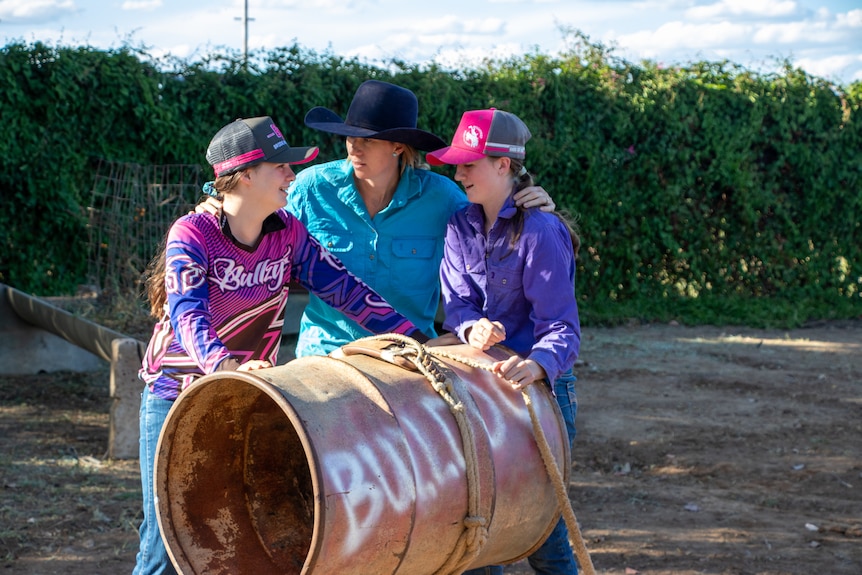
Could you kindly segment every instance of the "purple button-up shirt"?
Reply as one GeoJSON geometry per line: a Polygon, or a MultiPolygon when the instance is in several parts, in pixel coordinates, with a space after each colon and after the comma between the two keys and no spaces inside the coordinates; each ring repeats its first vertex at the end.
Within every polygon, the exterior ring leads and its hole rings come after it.
{"type": "Polygon", "coordinates": [[[515,245],[511,245],[511,231],[517,208],[510,196],[486,238],[484,231],[484,214],[481,205],[474,204],[454,214],[448,222],[441,273],[441,280],[445,317],[444,327],[466,342],[465,331],[482,317],[501,322],[505,327],[507,338],[502,343],[524,357],[535,361],[542,366],[551,382],[573,366],[579,352],[580,326],[574,286],[575,262],[569,233],[565,225],[554,215],[532,208],[523,214],[523,230],[515,245]]]}

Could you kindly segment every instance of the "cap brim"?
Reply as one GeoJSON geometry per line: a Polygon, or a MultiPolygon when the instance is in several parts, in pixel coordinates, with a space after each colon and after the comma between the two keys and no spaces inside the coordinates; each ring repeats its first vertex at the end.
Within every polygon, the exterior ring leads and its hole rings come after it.
{"type": "Polygon", "coordinates": [[[458,148],[452,146],[448,146],[430,153],[426,154],[426,161],[432,165],[456,165],[474,162],[482,159],[486,156],[481,153],[458,148]]]}
{"type": "Polygon", "coordinates": [[[316,158],[319,152],[319,147],[287,147],[264,161],[275,163],[300,164],[309,162],[316,158]]]}

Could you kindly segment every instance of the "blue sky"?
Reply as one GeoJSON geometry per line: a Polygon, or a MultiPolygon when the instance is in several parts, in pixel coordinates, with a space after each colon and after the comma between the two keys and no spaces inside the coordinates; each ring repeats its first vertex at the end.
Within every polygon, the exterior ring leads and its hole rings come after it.
{"type": "MultiPolygon", "coordinates": [[[[665,65],[727,60],[757,71],[769,72],[786,59],[810,73],[844,85],[862,78],[862,0],[849,1],[763,0],[639,0],[433,0],[249,0],[248,45],[250,50],[298,43],[306,48],[374,61],[395,57],[418,63],[435,60],[447,66],[489,55],[522,54],[535,48],[552,55],[565,47],[561,27],[578,29],[595,41],[613,48],[613,54],[633,63],[645,58],[665,65]]],[[[156,56],[168,53],[187,59],[223,46],[242,51],[244,41],[243,14],[246,0],[0,0],[0,38],[4,44],[14,41],[115,48],[126,43],[145,46],[156,56]]]]}

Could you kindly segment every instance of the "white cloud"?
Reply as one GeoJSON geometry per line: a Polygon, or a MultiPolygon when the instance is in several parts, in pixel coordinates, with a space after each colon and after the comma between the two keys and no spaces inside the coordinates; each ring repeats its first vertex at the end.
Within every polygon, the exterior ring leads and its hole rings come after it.
{"type": "Polygon", "coordinates": [[[838,14],[836,17],[836,23],[838,27],[842,27],[857,28],[862,27],[862,9],[856,9],[843,14],[838,14]]]}
{"type": "MultiPolygon", "coordinates": [[[[796,64],[812,75],[828,78],[833,78],[845,74],[848,70],[862,66],[862,55],[858,54],[840,54],[821,58],[808,57],[799,59],[796,64]]],[[[862,79],[862,67],[855,74],[853,79],[858,80],[862,79]]]]}
{"type": "Polygon", "coordinates": [[[7,23],[24,23],[45,22],[58,19],[67,14],[75,12],[76,8],[74,0],[3,0],[0,4],[0,21],[7,23]]]}
{"type": "Polygon", "coordinates": [[[774,17],[791,15],[797,11],[797,2],[790,0],[721,0],[713,4],[692,7],[685,12],[686,17],[697,19],[707,19],[731,16],[747,16],[774,17]]]}
{"type": "Polygon", "coordinates": [[[726,21],[713,24],[689,24],[678,21],[665,23],[655,30],[642,31],[632,34],[623,34],[618,37],[618,41],[621,46],[635,50],[645,57],[652,58],[665,51],[672,51],[680,49],[701,49],[719,47],[726,44],[741,42],[750,36],[752,29],[749,25],[736,24],[726,21]]]}
{"type": "Polygon", "coordinates": [[[120,9],[133,11],[140,10],[152,10],[161,7],[163,4],[162,0],[125,0],[120,9]]]}
{"type": "Polygon", "coordinates": [[[506,21],[496,18],[484,18],[480,19],[468,20],[464,22],[463,31],[468,34],[477,33],[485,35],[490,34],[496,35],[499,34],[503,34],[506,30],[506,21]]]}
{"type": "Polygon", "coordinates": [[[836,35],[825,23],[799,22],[792,22],[781,24],[770,24],[759,26],[753,37],[753,41],[757,44],[796,44],[808,42],[823,43],[828,43],[836,40],[836,35]]]}
{"type": "MultiPolygon", "coordinates": [[[[499,53],[503,49],[488,49],[488,44],[501,43],[511,38],[507,31],[507,21],[499,18],[468,18],[446,15],[424,19],[404,17],[399,14],[394,18],[377,20],[374,35],[369,35],[362,29],[356,29],[352,37],[340,36],[332,39],[334,51],[343,55],[371,61],[382,61],[392,59],[421,62],[433,60],[441,64],[441,54],[447,54],[446,61],[476,61],[475,52],[482,57],[499,53]]],[[[275,39],[271,35],[261,39],[261,44],[273,46],[275,39]]],[[[521,51],[520,47],[511,48],[507,55],[521,51]]]]}
{"type": "Polygon", "coordinates": [[[495,34],[502,34],[506,28],[506,22],[498,18],[481,18],[467,19],[447,15],[442,17],[419,20],[413,19],[397,20],[386,23],[382,22],[378,23],[378,29],[381,30],[386,28],[416,35],[421,34],[478,34],[482,35],[495,34]]]}
{"type": "Polygon", "coordinates": [[[431,17],[424,19],[420,22],[413,20],[400,20],[392,24],[391,28],[396,28],[402,30],[414,30],[432,34],[450,32],[457,26],[460,20],[454,16],[445,15],[441,17],[431,17]]]}
{"type": "MultiPolygon", "coordinates": [[[[269,1],[257,2],[251,0],[249,8],[250,13],[260,12],[261,7],[252,5],[259,3],[264,5],[264,9],[286,8],[294,12],[306,10],[311,10],[316,14],[323,12],[330,15],[341,15],[354,14],[361,11],[368,11],[377,7],[378,2],[374,0],[315,0],[311,2],[304,0],[281,0],[274,2],[269,1]]],[[[234,0],[241,10],[244,4],[242,0],[234,0]]],[[[286,24],[290,23],[289,19],[286,24]]]]}

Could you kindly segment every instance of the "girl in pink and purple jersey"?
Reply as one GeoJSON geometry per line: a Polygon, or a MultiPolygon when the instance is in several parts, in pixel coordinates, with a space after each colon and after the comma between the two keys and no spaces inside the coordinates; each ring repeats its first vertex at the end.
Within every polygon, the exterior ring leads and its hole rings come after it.
{"type": "Polygon", "coordinates": [[[224,206],[219,216],[200,212],[179,218],[168,232],[164,252],[154,260],[147,286],[152,313],[158,319],[139,374],[146,384],[142,396],[140,423],[140,458],[144,511],[135,575],[175,572],[161,539],[155,515],[153,470],[159,434],[171,406],[185,388],[205,374],[226,370],[248,371],[276,366],[289,283],[295,281],[372,333],[403,333],[425,343],[428,339],[410,321],[396,311],[313,238],[302,223],[283,209],[288,187],[296,177],[290,165],[308,162],[317,155],[317,147],[291,148],[270,117],[237,120],[221,129],[211,141],[206,156],[217,178],[204,186],[204,191],[221,199],[224,206]]]}

